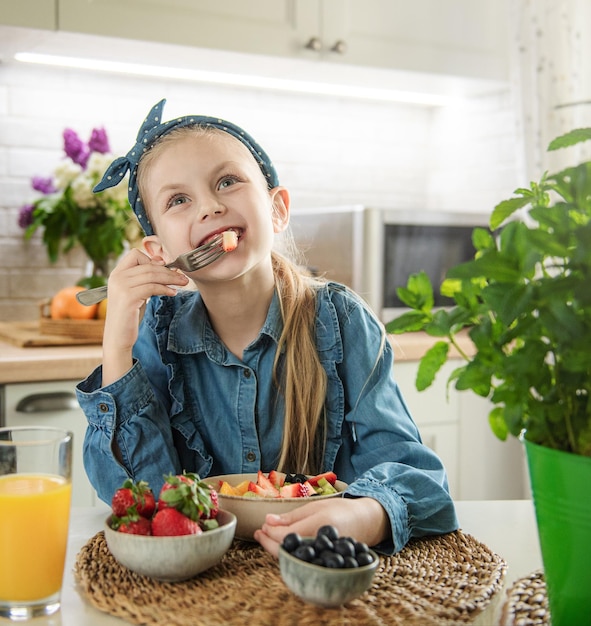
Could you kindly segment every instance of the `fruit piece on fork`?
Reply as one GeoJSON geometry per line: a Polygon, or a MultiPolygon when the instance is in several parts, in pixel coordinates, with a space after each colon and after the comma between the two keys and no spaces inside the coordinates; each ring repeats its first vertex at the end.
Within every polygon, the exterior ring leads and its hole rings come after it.
{"type": "Polygon", "coordinates": [[[236,232],[232,230],[227,230],[222,233],[222,247],[225,252],[229,252],[235,250],[238,244],[238,236],[236,232]]]}

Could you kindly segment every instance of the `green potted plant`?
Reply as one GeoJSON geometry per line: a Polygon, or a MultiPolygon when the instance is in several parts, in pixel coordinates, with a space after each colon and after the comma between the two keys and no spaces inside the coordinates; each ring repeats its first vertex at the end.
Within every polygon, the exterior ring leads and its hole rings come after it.
{"type": "MultiPolygon", "coordinates": [[[[489,220],[490,229],[473,229],[474,259],[449,269],[440,292],[453,300],[452,308],[434,310],[432,284],[424,271],[410,276],[407,285],[398,289],[398,296],[410,309],[385,326],[393,334],[421,330],[438,339],[419,362],[416,384],[418,391],[428,388],[454,347],[465,359],[450,375],[447,383],[459,390],[469,390],[491,401],[489,421],[493,433],[503,441],[510,435],[521,438],[526,450],[553,626],[591,624],[591,357],[591,160],[544,177],[539,182],[517,190],[513,197],[496,205],[489,220]],[[467,333],[473,349],[465,353],[457,338],[467,333]]],[[[552,141],[550,151],[591,139],[591,128],[577,129],[552,141]]]]}

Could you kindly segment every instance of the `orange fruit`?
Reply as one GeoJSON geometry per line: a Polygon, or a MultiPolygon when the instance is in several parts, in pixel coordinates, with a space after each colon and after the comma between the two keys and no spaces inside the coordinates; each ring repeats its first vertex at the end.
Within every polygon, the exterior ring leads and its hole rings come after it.
{"type": "Polygon", "coordinates": [[[96,317],[99,319],[106,319],[107,309],[107,299],[103,299],[97,306],[97,312],[96,317]]]}
{"type": "Polygon", "coordinates": [[[80,286],[69,286],[58,291],[51,300],[50,307],[50,315],[51,319],[94,319],[97,313],[98,305],[85,306],[79,303],[76,298],[77,293],[85,289],[80,286]]]}

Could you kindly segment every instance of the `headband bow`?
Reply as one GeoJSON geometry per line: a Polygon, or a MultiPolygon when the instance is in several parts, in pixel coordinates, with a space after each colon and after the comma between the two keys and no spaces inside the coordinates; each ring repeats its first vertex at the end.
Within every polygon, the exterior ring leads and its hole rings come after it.
{"type": "Polygon", "coordinates": [[[274,166],[266,153],[252,137],[241,128],[227,121],[217,118],[196,115],[180,117],[161,124],[162,112],[166,100],[164,98],[152,108],[139,130],[135,144],[126,156],[117,158],[107,169],[102,179],[92,190],[96,193],[115,186],[120,183],[129,170],[129,178],[128,197],[130,205],[146,235],[153,235],[153,230],[142,204],[137,185],[137,171],[139,162],[144,153],[149,150],[160,137],[170,132],[173,128],[196,125],[216,128],[229,134],[237,139],[248,148],[258,164],[267,182],[269,189],[278,186],[279,182],[274,166]]]}

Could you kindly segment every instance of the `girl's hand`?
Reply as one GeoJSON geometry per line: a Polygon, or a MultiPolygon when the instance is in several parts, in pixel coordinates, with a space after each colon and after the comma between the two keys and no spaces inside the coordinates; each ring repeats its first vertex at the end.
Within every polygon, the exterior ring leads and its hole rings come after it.
{"type": "Polygon", "coordinates": [[[302,536],[315,536],[319,528],[324,525],[333,525],[338,531],[340,536],[350,536],[371,546],[376,545],[390,536],[390,524],[388,516],[379,502],[372,498],[341,498],[337,497],[309,503],[282,515],[268,514],[262,528],[254,532],[254,538],[269,552],[277,558],[279,546],[287,534],[295,532],[302,536]]]}
{"type": "Polygon", "coordinates": [[[154,260],[138,249],[133,249],[122,259],[110,275],[108,283],[108,303],[103,342],[103,386],[115,381],[128,371],[132,365],[131,351],[137,339],[139,323],[146,300],[155,295],[175,295],[178,287],[185,287],[190,281],[185,275],[177,271],[166,268],[163,260],[154,260]]]}

